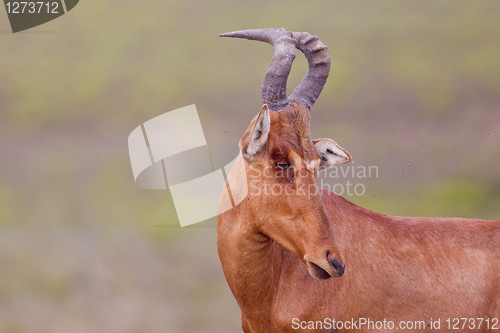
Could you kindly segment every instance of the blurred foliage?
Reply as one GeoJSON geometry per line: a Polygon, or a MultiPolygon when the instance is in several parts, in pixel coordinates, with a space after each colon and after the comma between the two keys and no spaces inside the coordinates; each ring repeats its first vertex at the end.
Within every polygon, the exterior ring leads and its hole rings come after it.
{"type": "Polygon", "coordinates": [[[426,217],[440,216],[447,217],[462,217],[475,218],[479,215],[493,219],[498,218],[500,211],[500,205],[498,205],[498,195],[486,185],[482,185],[476,182],[460,180],[456,180],[433,184],[429,184],[425,186],[418,186],[412,190],[412,194],[404,194],[396,196],[392,193],[384,192],[372,195],[372,199],[368,199],[369,195],[365,197],[357,197],[349,198],[354,202],[366,208],[387,213],[393,215],[405,216],[410,215],[416,215],[426,217]]]}
{"type": "MultiPolygon", "coordinates": [[[[498,219],[500,215],[500,111],[500,22],[500,1],[320,1],[310,2],[282,0],[272,1],[116,1],[81,0],[75,10],[39,28],[11,35],[6,15],[0,14],[1,59],[0,88],[0,263],[5,269],[0,280],[0,332],[232,332],[240,330],[238,309],[224,280],[216,252],[214,221],[180,230],[168,191],[145,191],[134,185],[128,159],[127,137],[131,130],[146,120],[170,110],[196,102],[208,140],[236,142],[260,107],[260,87],[273,51],[270,46],[261,43],[217,38],[219,33],[241,29],[276,26],[317,34],[330,49],[333,60],[332,74],[312,113],[312,132],[314,137],[332,137],[351,152],[357,165],[377,165],[381,176],[363,180],[368,194],[349,199],[370,209],[387,214],[429,216],[457,216],[498,219]]],[[[307,62],[298,55],[289,82],[289,88],[299,83],[307,69],[307,62]]]]}
{"type": "Polygon", "coordinates": [[[15,222],[19,214],[18,210],[20,209],[16,195],[15,191],[7,187],[1,186],[0,189],[0,224],[11,223],[15,222]]]}

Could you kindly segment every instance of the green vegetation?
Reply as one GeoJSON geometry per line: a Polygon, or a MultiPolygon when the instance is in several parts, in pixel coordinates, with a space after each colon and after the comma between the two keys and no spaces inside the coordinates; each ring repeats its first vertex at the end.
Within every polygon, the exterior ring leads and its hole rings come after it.
{"type": "MultiPolygon", "coordinates": [[[[500,22],[500,2],[490,1],[288,1],[111,1],[84,0],[67,15],[35,29],[11,35],[5,14],[0,22],[0,78],[0,263],[4,268],[0,282],[0,332],[232,332],[240,330],[239,312],[224,279],[216,253],[214,220],[181,231],[168,191],[144,191],[134,184],[128,158],[127,137],[131,130],[146,120],[170,110],[196,102],[208,140],[236,142],[260,107],[260,87],[273,50],[262,43],[217,38],[218,33],[248,28],[276,26],[318,34],[333,56],[333,72],[312,113],[312,136],[333,138],[352,153],[356,165],[377,165],[381,177],[366,180],[367,195],[348,198],[370,209],[387,214],[425,216],[455,216],[500,219],[500,112],[500,22]]],[[[294,87],[308,68],[303,57],[298,55],[288,87],[294,87]]]]}

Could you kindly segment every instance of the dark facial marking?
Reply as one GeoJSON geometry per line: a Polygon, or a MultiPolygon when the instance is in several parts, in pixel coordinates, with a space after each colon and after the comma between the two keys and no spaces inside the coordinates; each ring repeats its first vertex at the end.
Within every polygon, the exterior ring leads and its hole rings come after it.
{"type": "Polygon", "coordinates": [[[327,153],[332,154],[336,156],[337,156],[341,157],[342,156],[338,154],[331,150],[332,149],[327,148],[326,151],[327,153]]]}

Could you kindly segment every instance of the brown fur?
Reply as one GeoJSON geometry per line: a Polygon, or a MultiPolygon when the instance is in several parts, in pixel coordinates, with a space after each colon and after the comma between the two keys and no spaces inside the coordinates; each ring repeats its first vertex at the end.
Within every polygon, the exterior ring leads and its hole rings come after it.
{"type": "MultiPolygon", "coordinates": [[[[309,199],[301,195],[271,196],[256,195],[250,190],[247,198],[235,208],[219,216],[218,225],[218,251],[226,278],[242,312],[243,331],[247,333],[264,332],[298,332],[292,329],[292,319],[309,320],[321,320],[328,318],[347,320],[363,317],[373,320],[422,320],[456,318],[500,318],[500,221],[490,221],[454,218],[422,218],[386,216],[362,208],[332,193],[323,192],[309,199]],[[312,278],[305,265],[304,256],[321,255],[327,249],[347,267],[343,277],[320,280],[312,278]]],[[[316,171],[307,169],[304,164],[317,158],[309,133],[309,111],[295,103],[288,109],[271,115],[271,130],[266,149],[259,153],[254,161],[239,159],[229,177],[234,182],[235,169],[245,168],[248,182],[257,181],[256,186],[263,186],[270,182],[296,189],[302,184],[316,183],[316,171]],[[272,176],[272,162],[280,159],[292,159],[297,173],[293,183],[272,176]],[[258,171],[262,171],[265,166],[269,167],[265,178],[254,180],[258,171]]],[[[240,142],[243,154],[253,127],[252,123],[240,142]]],[[[488,332],[484,327],[477,332],[488,332]]]]}

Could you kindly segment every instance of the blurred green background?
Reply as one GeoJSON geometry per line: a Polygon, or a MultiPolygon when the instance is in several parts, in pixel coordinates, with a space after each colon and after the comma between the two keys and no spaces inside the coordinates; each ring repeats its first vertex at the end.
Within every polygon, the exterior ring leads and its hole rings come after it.
{"type": "MultiPolygon", "coordinates": [[[[379,167],[379,177],[363,181],[367,194],[347,198],[367,208],[387,214],[426,216],[457,216],[498,219],[500,215],[500,59],[500,1],[244,1],[115,1],[82,0],[74,10],[57,20],[26,32],[11,34],[6,13],[0,10],[0,154],[0,333],[35,332],[143,332],[150,333],[195,332],[240,332],[239,310],[227,286],[218,261],[214,221],[180,229],[168,191],[144,191],[134,184],[128,158],[127,137],[132,129],[154,116],[195,102],[208,140],[236,142],[260,108],[260,88],[273,48],[262,43],[218,38],[219,33],[247,28],[278,27],[317,34],[330,49],[334,69],[312,113],[312,137],[331,137],[352,153],[355,165],[379,167]]],[[[288,87],[295,87],[307,70],[306,61],[298,55],[288,87]]]]}

